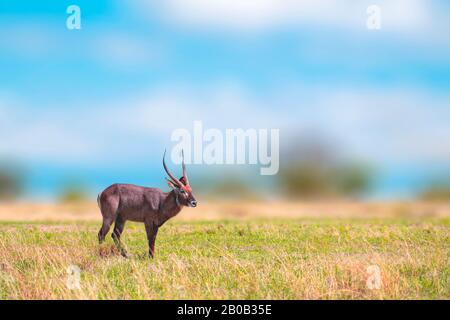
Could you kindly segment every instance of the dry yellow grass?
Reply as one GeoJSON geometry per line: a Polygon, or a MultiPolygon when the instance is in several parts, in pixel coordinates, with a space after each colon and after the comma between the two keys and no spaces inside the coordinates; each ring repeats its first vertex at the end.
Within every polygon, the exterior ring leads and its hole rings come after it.
{"type": "Polygon", "coordinates": [[[186,210],[162,228],[157,240],[157,257],[153,260],[146,258],[147,246],[143,225],[128,222],[122,238],[132,256],[129,260],[122,258],[115,249],[110,238],[105,245],[99,246],[96,239],[99,223],[98,210],[91,204],[78,206],[22,205],[2,205],[0,212],[0,228],[0,299],[256,299],[450,299],[449,243],[450,222],[446,205],[410,204],[317,204],[273,203],[267,208],[262,203],[237,204],[206,204],[202,210],[186,210]],[[67,270],[72,264],[80,269],[80,289],[68,287],[68,280],[72,279],[67,270]],[[380,271],[380,287],[372,290],[367,284],[372,266],[380,271]],[[336,212],[338,217],[331,217],[331,212],[336,212]]]}
{"type": "MultiPolygon", "coordinates": [[[[246,201],[230,202],[210,201],[202,203],[196,209],[186,208],[175,218],[182,221],[218,220],[230,218],[320,218],[328,217],[333,218],[380,218],[403,217],[445,217],[450,216],[450,203],[446,202],[441,203],[425,202],[393,202],[389,203],[383,202],[294,202],[281,201],[263,202],[252,202],[246,201]]],[[[94,221],[101,220],[101,215],[95,202],[65,204],[9,203],[0,204],[0,221],[94,221]]]]}

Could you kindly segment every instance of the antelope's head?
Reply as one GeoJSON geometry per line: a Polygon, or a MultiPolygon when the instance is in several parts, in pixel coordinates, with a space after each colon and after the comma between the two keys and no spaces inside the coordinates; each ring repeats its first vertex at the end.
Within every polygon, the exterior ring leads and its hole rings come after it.
{"type": "Polygon", "coordinates": [[[190,207],[197,207],[197,202],[193,195],[191,185],[190,187],[189,181],[187,176],[186,167],[184,161],[184,152],[182,152],[182,163],[183,175],[180,179],[176,179],[171,173],[168,169],[165,160],[165,156],[166,150],[163,157],[163,166],[170,179],[166,177],[169,187],[173,189],[177,196],[177,202],[182,205],[190,207]]]}

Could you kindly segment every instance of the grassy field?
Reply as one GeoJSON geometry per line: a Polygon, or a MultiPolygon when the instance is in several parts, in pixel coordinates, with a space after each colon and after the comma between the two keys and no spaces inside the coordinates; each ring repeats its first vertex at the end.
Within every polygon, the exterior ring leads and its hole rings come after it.
{"type": "Polygon", "coordinates": [[[235,219],[208,221],[186,221],[174,219],[161,228],[156,245],[156,259],[150,260],[147,256],[147,246],[143,224],[127,223],[122,239],[131,255],[129,259],[122,258],[115,249],[109,234],[105,245],[98,245],[96,236],[100,222],[85,221],[17,222],[0,221],[0,299],[238,299],[450,299],[449,239],[450,219],[446,217],[397,218],[347,218],[235,219]],[[367,282],[372,266],[380,269],[381,288],[369,289],[367,282]],[[72,264],[80,269],[80,287],[70,289],[68,268],[72,264]]]}

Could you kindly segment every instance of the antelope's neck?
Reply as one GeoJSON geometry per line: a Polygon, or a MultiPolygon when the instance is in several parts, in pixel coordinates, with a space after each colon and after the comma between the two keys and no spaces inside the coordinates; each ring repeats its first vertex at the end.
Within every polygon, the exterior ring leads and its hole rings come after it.
{"type": "Polygon", "coordinates": [[[163,217],[163,222],[164,222],[176,215],[181,211],[182,207],[182,206],[178,204],[176,199],[176,195],[174,191],[170,191],[167,195],[163,202],[161,213],[162,219],[163,217]]]}

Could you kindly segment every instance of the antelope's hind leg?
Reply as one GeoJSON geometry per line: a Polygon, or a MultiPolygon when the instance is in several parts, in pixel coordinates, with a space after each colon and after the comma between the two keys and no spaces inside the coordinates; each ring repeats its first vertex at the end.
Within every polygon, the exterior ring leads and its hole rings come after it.
{"type": "Polygon", "coordinates": [[[110,228],[113,221],[112,219],[105,219],[104,217],[102,226],[100,229],[98,233],[98,236],[99,244],[102,244],[104,241],[106,236],[109,231],[110,228]]]}
{"type": "Polygon", "coordinates": [[[105,196],[103,192],[98,200],[99,206],[103,219],[103,223],[98,233],[98,239],[100,244],[104,242],[106,236],[110,229],[111,225],[114,221],[116,217],[117,211],[118,206],[119,202],[116,196],[105,196]]]}
{"type": "Polygon", "coordinates": [[[120,252],[123,257],[127,258],[128,256],[127,252],[123,246],[120,237],[124,229],[125,223],[125,219],[124,221],[119,213],[116,218],[113,232],[111,236],[120,252]]]}

